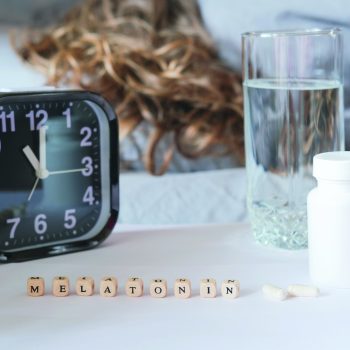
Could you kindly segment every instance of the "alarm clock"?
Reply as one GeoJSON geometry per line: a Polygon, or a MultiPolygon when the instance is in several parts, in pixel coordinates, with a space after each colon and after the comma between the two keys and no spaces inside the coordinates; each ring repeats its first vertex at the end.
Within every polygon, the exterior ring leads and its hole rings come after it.
{"type": "Polygon", "coordinates": [[[117,221],[119,205],[118,129],[116,116],[111,107],[102,97],[94,93],[82,91],[53,91],[42,91],[4,93],[0,95],[0,262],[20,261],[57,255],[92,248],[101,243],[111,232],[117,221]]]}

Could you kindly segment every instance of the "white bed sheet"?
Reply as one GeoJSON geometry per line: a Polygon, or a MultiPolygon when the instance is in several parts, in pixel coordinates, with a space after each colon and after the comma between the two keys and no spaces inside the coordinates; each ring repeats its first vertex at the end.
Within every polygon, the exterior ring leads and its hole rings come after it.
{"type": "Polygon", "coordinates": [[[120,223],[157,225],[162,224],[187,224],[220,223],[241,222],[247,220],[246,201],[246,181],[245,170],[241,168],[233,169],[180,174],[169,174],[162,177],[154,177],[144,173],[125,173],[120,176],[121,201],[120,223]]]}

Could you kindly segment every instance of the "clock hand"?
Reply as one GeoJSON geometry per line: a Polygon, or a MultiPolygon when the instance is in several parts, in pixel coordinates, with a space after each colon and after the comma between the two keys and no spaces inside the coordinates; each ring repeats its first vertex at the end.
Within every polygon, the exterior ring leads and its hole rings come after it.
{"type": "Polygon", "coordinates": [[[23,151],[25,155],[36,172],[37,171],[38,171],[40,166],[39,161],[36,157],[34,153],[30,147],[28,145],[23,148],[23,151]]]}
{"type": "Polygon", "coordinates": [[[47,169],[46,162],[46,134],[47,126],[44,126],[39,129],[39,160],[40,165],[39,168],[39,172],[40,176],[39,177],[43,179],[49,176],[49,173],[47,169]]]}
{"type": "Polygon", "coordinates": [[[68,173],[80,172],[86,169],[87,168],[81,168],[77,169],[64,170],[60,171],[49,171],[49,175],[63,174],[68,173]]]}
{"type": "Polygon", "coordinates": [[[33,187],[28,197],[27,201],[30,201],[35,190],[38,184],[40,178],[38,177],[37,177],[33,187]]]}
{"type": "Polygon", "coordinates": [[[32,150],[29,145],[28,145],[23,148],[23,151],[25,155],[34,169],[36,173],[37,178],[42,179],[46,178],[49,175],[46,175],[47,173],[41,171],[40,168],[40,163],[39,161],[32,150]]]}

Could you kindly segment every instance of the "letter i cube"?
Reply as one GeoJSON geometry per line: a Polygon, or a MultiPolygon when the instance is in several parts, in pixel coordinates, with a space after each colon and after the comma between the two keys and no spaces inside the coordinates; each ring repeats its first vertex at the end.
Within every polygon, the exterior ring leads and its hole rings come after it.
{"type": "Polygon", "coordinates": [[[211,279],[210,278],[206,279],[202,279],[200,283],[200,296],[206,298],[215,298],[217,293],[216,283],[215,279],[211,279]]]}
{"type": "Polygon", "coordinates": [[[59,276],[58,276],[53,279],[52,291],[54,296],[59,297],[64,297],[69,295],[69,280],[67,277],[59,276]]]}
{"type": "Polygon", "coordinates": [[[34,277],[29,277],[27,281],[27,295],[35,297],[38,296],[43,296],[45,293],[45,283],[43,278],[41,277],[36,277],[32,276],[34,277]]]}

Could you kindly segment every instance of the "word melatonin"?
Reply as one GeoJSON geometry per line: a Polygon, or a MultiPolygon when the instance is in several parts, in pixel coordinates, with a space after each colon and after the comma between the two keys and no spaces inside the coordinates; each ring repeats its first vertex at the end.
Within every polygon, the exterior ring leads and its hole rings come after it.
{"type": "MultiPolygon", "coordinates": [[[[75,294],[81,296],[92,296],[95,292],[95,283],[93,278],[86,276],[82,276],[77,279],[75,285],[75,294]]],[[[53,277],[52,286],[52,294],[57,297],[65,297],[71,294],[69,277],[61,276],[53,277]]],[[[116,297],[118,290],[118,279],[112,276],[102,278],[100,282],[99,289],[99,294],[104,297],[116,297]]],[[[125,285],[125,292],[128,297],[139,297],[144,295],[144,284],[142,279],[137,277],[133,277],[128,279],[125,285]]],[[[27,281],[27,294],[34,297],[43,296],[45,293],[45,280],[41,277],[29,277],[27,281]]],[[[165,298],[168,294],[168,287],[166,279],[154,279],[150,281],[149,290],[150,297],[159,298],[165,298]]],[[[177,278],[174,284],[174,293],[175,297],[185,299],[191,297],[192,292],[190,280],[185,278],[177,278]]],[[[238,297],[240,293],[240,284],[238,280],[224,280],[221,285],[221,294],[223,297],[233,299],[238,297]]],[[[200,280],[200,296],[204,298],[213,298],[217,296],[217,287],[215,279],[208,278],[200,280]]]]}

